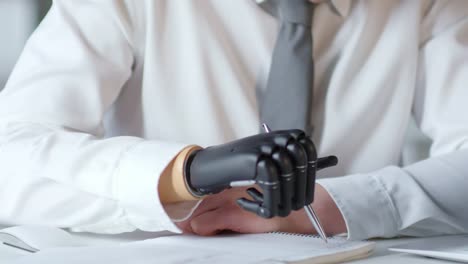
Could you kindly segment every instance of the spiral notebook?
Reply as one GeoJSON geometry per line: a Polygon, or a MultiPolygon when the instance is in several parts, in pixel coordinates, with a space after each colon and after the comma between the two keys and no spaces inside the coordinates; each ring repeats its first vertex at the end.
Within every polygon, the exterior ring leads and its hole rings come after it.
{"type": "Polygon", "coordinates": [[[46,263],[52,264],[59,263],[76,264],[89,263],[111,263],[115,264],[126,263],[252,263],[340,263],[366,257],[370,255],[374,247],[374,243],[365,241],[349,241],[340,237],[330,238],[327,245],[321,239],[315,236],[299,235],[284,233],[270,233],[268,234],[236,235],[224,235],[212,237],[205,237],[182,235],[170,236],[123,244],[115,246],[60,248],[47,249],[18,260],[13,264],[46,263]]]}

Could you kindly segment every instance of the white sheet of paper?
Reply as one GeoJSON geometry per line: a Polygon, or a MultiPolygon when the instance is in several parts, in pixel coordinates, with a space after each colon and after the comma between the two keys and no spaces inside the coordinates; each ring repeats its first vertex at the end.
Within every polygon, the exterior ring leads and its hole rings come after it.
{"type": "Polygon", "coordinates": [[[59,264],[67,263],[68,264],[103,264],[108,263],[117,264],[130,263],[134,264],[161,263],[185,263],[189,264],[202,263],[260,263],[262,258],[252,258],[248,256],[237,255],[234,253],[221,252],[214,249],[209,251],[194,248],[176,247],[172,245],[141,245],[136,247],[132,246],[98,247],[76,248],[58,248],[45,250],[31,255],[19,258],[11,264],[34,264],[38,263],[59,264]]]}
{"type": "Polygon", "coordinates": [[[371,242],[348,241],[343,238],[336,238],[330,239],[328,245],[316,237],[279,234],[259,234],[255,235],[225,235],[210,237],[188,236],[189,235],[164,237],[114,246],[102,247],[62,248],[48,249],[17,260],[14,264],[46,263],[51,264],[57,264],[110,263],[115,264],[132,263],[280,263],[296,261],[320,257],[331,260],[339,254],[347,254],[341,255],[342,259],[367,256],[375,244],[371,242]]]}
{"type": "Polygon", "coordinates": [[[391,251],[406,253],[429,257],[447,260],[462,262],[468,263],[468,235],[461,236],[446,236],[442,237],[425,239],[426,240],[396,246],[388,249],[391,251]]]}

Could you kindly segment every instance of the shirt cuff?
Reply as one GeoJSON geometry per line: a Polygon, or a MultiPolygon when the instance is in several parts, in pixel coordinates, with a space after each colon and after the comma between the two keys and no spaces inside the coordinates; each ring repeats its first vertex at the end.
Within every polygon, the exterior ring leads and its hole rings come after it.
{"type": "Polygon", "coordinates": [[[127,215],[129,222],[137,228],[144,231],[160,231],[165,230],[181,234],[181,230],[173,223],[160,202],[157,190],[160,176],[163,171],[179,152],[188,145],[182,144],[155,141],[142,141],[129,149],[123,154],[118,166],[115,177],[114,193],[127,215]]]}
{"type": "Polygon", "coordinates": [[[379,174],[394,173],[394,169],[389,168],[370,174],[358,174],[335,178],[321,179],[316,181],[330,194],[343,216],[348,230],[348,239],[353,240],[357,240],[366,239],[374,237],[391,237],[396,235],[398,231],[398,219],[395,207],[389,195],[379,178],[379,174]]]}

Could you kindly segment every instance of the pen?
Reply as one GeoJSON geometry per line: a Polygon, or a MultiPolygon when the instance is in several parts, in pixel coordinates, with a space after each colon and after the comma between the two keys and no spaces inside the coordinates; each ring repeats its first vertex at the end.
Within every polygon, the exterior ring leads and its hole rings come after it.
{"type": "MultiPolygon", "coordinates": [[[[328,242],[326,235],[314,210],[311,205],[305,205],[304,208],[309,219],[319,235],[325,243],[329,243],[328,242]]],[[[262,126],[265,132],[268,133],[271,131],[267,124],[263,123],[262,126]]]]}

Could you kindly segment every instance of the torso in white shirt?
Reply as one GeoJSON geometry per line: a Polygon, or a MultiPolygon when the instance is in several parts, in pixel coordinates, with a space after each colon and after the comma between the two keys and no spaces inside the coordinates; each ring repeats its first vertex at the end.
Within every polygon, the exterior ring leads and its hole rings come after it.
{"type": "MultiPolygon", "coordinates": [[[[156,195],[159,177],[173,158],[188,144],[208,146],[259,133],[257,95],[266,92],[265,86],[277,30],[276,20],[257,6],[253,0],[205,0],[201,1],[145,0],[70,1],[56,0],[49,14],[28,42],[5,88],[0,94],[0,137],[1,183],[0,201],[7,201],[0,211],[0,223],[31,223],[70,227],[74,231],[109,233],[128,232],[137,229],[148,231],[179,231],[164,210],[156,195]]],[[[348,176],[318,181],[335,200],[345,219],[350,239],[402,235],[430,235],[466,233],[468,216],[465,211],[466,162],[468,134],[466,109],[468,2],[463,0],[419,0],[407,1],[338,0],[324,2],[316,8],[313,26],[316,73],[311,122],[314,128],[313,138],[321,155],[335,154],[341,159],[337,167],[321,171],[321,176],[348,176]],[[409,166],[399,167],[400,156],[407,125],[412,114],[419,127],[432,141],[428,159],[409,166]]]]}
{"type": "MultiPolygon", "coordinates": [[[[210,146],[259,132],[257,95],[265,91],[265,85],[277,29],[276,20],[257,6],[254,1],[213,1],[145,1],[137,12],[145,11],[145,15],[134,19],[144,24],[144,29],[136,31],[136,66],[131,80],[127,83],[113,109],[107,118],[108,136],[129,135],[210,146]]],[[[420,29],[418,20],[423,8],[419,1],[379,3],[367,0],[365,4],[352,6],[349,14],[339,14],[323,3],[316,11],[314,22],[314,52],[316,67],[313,104],[311,110],[314,129],[313,137],[321,155],[337,154],[341,161],[336,168],[327,171],[327,175],[336,176],[373,170],[392,164],[398,164],[405,133],[410,116],[416,83],[420,29]],[[395,8],[405,9],[396,13],[395,8]]]]}

